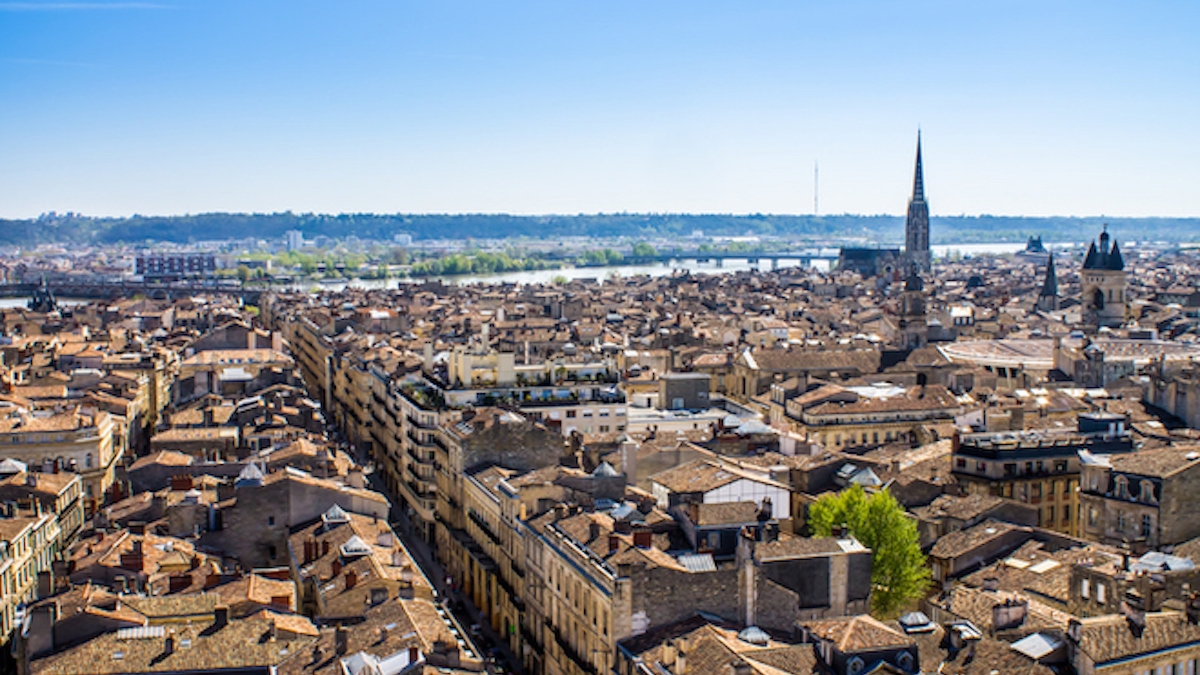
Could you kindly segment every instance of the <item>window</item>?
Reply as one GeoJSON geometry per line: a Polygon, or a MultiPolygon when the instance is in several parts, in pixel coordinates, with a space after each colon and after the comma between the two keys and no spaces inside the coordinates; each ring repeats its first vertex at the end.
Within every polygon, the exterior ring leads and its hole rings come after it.
{"type": "Polygon", "coordinates": [[[372,588],[370,596],[370,601],[372,605],[378,605],[386,601],[388,597],[388,590],[385,588],[372,588]]]}
{"type": "Polygon", "coordinates": [[[1098,603],[1102,604],[1106,604],[1106,586],[1103,584],[1097,584],[1096,589],[1096,598],[1098,603]]]}
{"type": "Polygon", "coordinates": [[[1065,460],[1060,460],[1055,462],[1054,468],[1055,472],[1066,472],[1068,469],[1068,462],[1065,460]]]}
{"type": "Polygon", "coordinates": [[[1071,505],[1064,505],[1062,508],[1062,520],[1063,524],[1069,524],[1071,519],[1070,514],[1071,505]]]}
{"type": "Polygon", "coordinates": [[[1152,524],[1152,517],[1148,514],[1142,515],[1141,532],[1141,536],[1148,538],[1151,536],[1152,524]]]}
{"type": "Polygon", "coordinates": [[[1085,578],[1081,582],[1080,593],[1082,598],[1087,599],[1090,597],[1090,580],[1085,578]]]}
{"type": "Polygon", "coordinates": [[[1017,464],[1013,463],[1005,463],[1004,466],[1004,476],[1015,476],[1017,469],[1017,464]]]}
{"type": "Polygon", "coordinates": [[[1127,519],[1125,513],[1122,511],[1118,511],[1117,513],[1116,532],[1124,532],[1126,528],[1127,524],[1127,519]]]}
{"type": "Polygon", "coordinates": [[[956,461],[956,466],[959,468],[966,468],[967,464],[967,461],[963,458],[958,458],[956,461]]]}
{"type": "Polygon", "coordinates": [[[1122,475],[1115,478],[1115,490],[1117,498],[1129,498],[1128,483],[1128,479],[1122,475]]]}
{"type": "Polygon", "coordinates": [[[1156,503],[1154,495],[1154,486],[1152,482],[1148,480],[1142,480],[1140,484],[1140,501],[1147,503],[1156,503]]]}
{"type": "Polygon", "coordinates": [[[1049,506],[1047,509],[1047,522],[1048,526],[1053,527],[1055,520],[1055,515],[1056,515],[1054,506],[1049,506]]]}
{"type": "Polygon", "coordinates": [[[275,517],[273,516],[269,516],[268,519],[268,526],[274,527],[275,523],[275,517]]]}
{"type": "Polygon", "coordinates": [[[578,415],[576,410],[569,410],[567,411],[566,412],[566,417],[569,418],[574,418],[578,415]]]}
{"type": "Polygon", "coordinates": [[[1097,510],[1093,507],[1089,507],[1088,514],[1088,526],[1095,526],[1097,522],[1097,510]]]}
{"type": "Polygon", "coordinates": [[[986,463],[982,461],[977,461],[976,468],[977,472],[982,473],[986,473],[986,463]]]}

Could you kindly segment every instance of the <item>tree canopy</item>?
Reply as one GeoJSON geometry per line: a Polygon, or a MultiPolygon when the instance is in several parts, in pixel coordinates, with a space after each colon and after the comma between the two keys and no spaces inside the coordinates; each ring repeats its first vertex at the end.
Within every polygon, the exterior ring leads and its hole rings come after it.
{"type": "Polygon", "coordinates": [[[906,516],[904,509],[886,489],[869,495],[858,484],[838,494],[825,495],[810,507],[808,523],[813,536],[830,536],[834,528],[844,525],[855,538],[873,551],[872,580],[872,601],[874,613],[889,617],[910,601],[922,596],[928,590],[931,575],[919,543],[919,536],[915,521],[906,516]]]}

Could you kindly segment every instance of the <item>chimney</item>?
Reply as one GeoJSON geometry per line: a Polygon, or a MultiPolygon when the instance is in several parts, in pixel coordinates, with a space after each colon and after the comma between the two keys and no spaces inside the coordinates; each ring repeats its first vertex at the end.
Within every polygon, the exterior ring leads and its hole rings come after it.
{"type": "Polygon", "coordinates": [[[600,524],[594,520],[589,523],[589,536],[588,543],[592,542],[596,540],[600,537],[600,524]]]}
{"type": "Polygon", "coordinates": [[[357,583],[357,573],[353,570],[347,570],[345,577],[345,586],[347,590],[353,589],[357,583]]]}
{"type": "Polygon", "coordinates": [[[213,631],[218,631],[228,625],[229,617],[229,606],[221,605],[215,608],[214,613],[213,631]]]}
{"type": "Polygon", "coordinates": [[[611,533],[608,538],[608,553],[610,554],[614,553],[619,549],[620,539],[618,535],[614,533],[611,533]]]}
{"type": "Polygon", "coordinates": [[[1028,609],[1028,600],[1018,600],[1010,598],[1003,603],[993,607],[993,625],[995,630],[1000,631],[1019,627],[1024,624],[1028,609]]]}
{"type": "Polygon", "coordinates": [[[191,586],[191,580],[190,576],[184,575],[171,575],[169,578],[169,593],[176,593],[191,586]]]}
{"type": "Polygon", "coordinates": [[[341,573],[342,567],[342,563],[340,559],[337,559],[332,562],[331,569],[333,575],[335,576],[341,573]]]}
{"type": "MultiPolygon", "coordinates": [[[[146,523],[143,521],[131,521],[129,524],[129,530],[131,534],[143,536],[145,535],[146,523]]],[[[134,542],[135,550],[140,553],[140,542],[134,542]]]]}
{"type": "Polygon", "coordinates": [[[167,636],[165,640],[163,652],[164,656],[169,656],[173,654],[175,650],[175,639],[173,634],[167,636]]]}
{"type": "Polygon", "coordinates": [[[677,647],[674,640],[668,640],[663,646],[661,657],[663,665],[670,667],[674,665],[677,653],[677,647]]]}
{"type": "Polygon", "coordinates": [[[752,669],[748,663],[741,659],[737,659],[731,664],[733,675],[752,675],[752,669]]]}
{"type": "Polygon", "coordinates": [[[330,550],[330,541],[321,541],[321,555],[322,557],[329,554],[330,550]]]}
{"type": "Polygon", "coordinates": [[[415,663],[420,659],[420,654],[419,649],[415,646],[411,646],[408,648],[409,664],[415,663]]]}
{"type": "Polygon", "coordinates": [[[677,649],[673,672],[673,675],[687,675],[687,670],[686,655],[683,648],[677,649]]]}
{"type": "Polygon", "coordinates": [[[36,488],[38,483],[38,478],[35,472],[27,472],[26,477],[26,486],[32,488],[36,488]]]}
{"type": "Polygon", "coordinates": [[[271,596],[270,601],[270,606],[286,611],[290,611],[291,607],[291,597],[286,595],[281,595],[279,596],[271,596]]]}
{"type": "Polygon", "coordinates": [[[214,421],[214,412],[211,406],[204,408],[203,413],[203,427],[211,427],[215,426],[214,421]]]}
{"type": "Polygon", "coordinates": [[[207,589],[215,587],[221,583],[221,578],[220,574],[216,573],[211,573],[206,576],[205,583],[205,588],[207,589]]]}
{"type": "Polygon", "coordinates": [[[348,648],[348,631],[344,626],[338,625],[335,630],[335,651],[339,656],[347,654],[348,648]]]}
{"type": "Polygon", "coordinates": [[[1186,600],[1186,611],[1188,622],[1193,625],[1200,623],[1200,592],[1193,592],[1188,593],[1186,600]]]}
{"type": "Polygon", "coordinates": [[[653,534],[651,530],[647,529],[639,529],[633,533],[633,537],[634,545],[640,548],[647,549],[652,547],[652,540],[653,534]]]}

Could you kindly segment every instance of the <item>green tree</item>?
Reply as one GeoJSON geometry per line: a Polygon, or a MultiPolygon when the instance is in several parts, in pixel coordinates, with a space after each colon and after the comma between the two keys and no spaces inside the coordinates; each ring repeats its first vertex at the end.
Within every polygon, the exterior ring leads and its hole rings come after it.
{"type": "Polygon", "coordinates": [[[858,484],[840,493],[823,496],[809,508],[808,524],[814,537],[831,536],[834,527],[845,525],[853,536],[873,551],[872,584],[873,611],[882,616],[891,616],[911,601],[924,595],[930,584],[930,572],[920,548],[919,537],[915,521],[907,517],[903,509],[887,489],[868,495],[858,484]]]}
{"type": "Polygon", "coordinates": [[[636,242],[632,248],[632,255],[635,257],[652,257],[658,254],[655,248],[646,242],[636,242]]]}
{"type": "Polygon", "coordinates": [[[249,279],[251,275],[251,271],[249,267],[245,265],[239,265],[237,268],[237,277],[243,284],[249,279]]]}

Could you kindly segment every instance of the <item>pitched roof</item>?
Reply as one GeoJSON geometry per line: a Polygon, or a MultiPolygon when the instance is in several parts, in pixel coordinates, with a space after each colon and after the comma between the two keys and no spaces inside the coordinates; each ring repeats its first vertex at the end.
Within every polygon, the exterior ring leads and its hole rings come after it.
{"type": "Polygon", "coordinates": [[[914,641],[902,632],[885,624],[866,614],[852,617],[809,622],[802,624],[812,635],[823,640],[832,642],[838,651],[845,653],[910,646],[914,641]]]}

